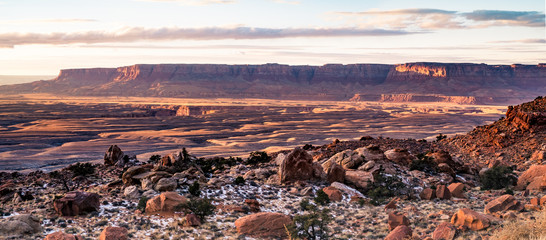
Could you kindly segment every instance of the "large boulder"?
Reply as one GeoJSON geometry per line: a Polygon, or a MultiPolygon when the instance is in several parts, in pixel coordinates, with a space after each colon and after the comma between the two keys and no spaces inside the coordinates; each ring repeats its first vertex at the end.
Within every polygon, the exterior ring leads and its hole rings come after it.
{"type": "Polygon", "coordinates": [[[411,239],[412,235],[412,231],[411,228],[405,225],[401,225],[399,226],[398,226],[389,233],[385,238],[385,240],[402,240],[411,239]]]}
{"type": "Polygon", "coordinates": [[[137,186],[129,186],[124,189],[124,196],[131,199],[138,199],[140,196],[140,194],[137,186]]]}
{"type": "Polygon", "coordinates": [[[318,168],[322,171],[322,167],[318,163],[314,164],[312,156],[310,155],[304,150],[300,148],[295,148],[291,153],[286,156],[279,167],[278,173],[280,182],[282,183],[293,182],[300,180],[319,180],[321,177],[321,173],[318,168]]]}
{"type": "Polygon", "coordinates": [[[504,195],[495,199],[487,204],[484,209],[484,212],[488,214],[494,214],[498,212],[502,212],[510,210],[517,211],[521,211],[524,209],[524,205],[522,204],[511,195],[507,194],[504,195]]]}
{"type": "Polygon", "coordinates": [[[123,159],[125,155],[123,151],[116,145],[111,145],[107,151],[106,152],[104,158],[104,164],[107,165],[117,165],[119,161],[120,162],[123,162],[123,159]]]}
{"type": "Polygon", "coordinates": [[[467,208],[459,209],[457,213],[455,213],[451,219],[452,224],[458,227],[465,226],[474,231],[485,229],[491,225],[490,221],[488,217],[484,215],[474,211],[467,208]]]}
{"type": "Polygon", "coordinates": [[[446,200],[450,200],[451,198],[451,194],[448,188],[444,185],[438,185],[436,188],[436,192],[435,194],[438,199],[446,200]]]}
{"type": "Polygon", "coordinates": [[[45,240],[84,240],[84,238],[79,235],[74,235],[66,233],[64,233],[60,231],[52,233],[51,233],[47,235],[44,239],[45,240]]]}
{"type": "Polygon", "coordinates": [[[149,167],[143,166],[133,166],[126,170],[122,175],[122,180],[125,185],[141,184],[140,183],[140,181],[132,178],[135,176],[146,172],[150,172],[151,169],[149,167]]]}
{"type": "Polygon", "coordinates": [[[54,201],[54,207],[57,213],[62,216],[75,216],[92,212],[99,210],[100,204],[100,197],[97,193],[81,192],[69,192],[63,197],[54,201]]]}
{"type": "Polygon", "coordinates": [[[410,165],[414,158],[406,149],[392,149],[385,152],[385,154],[386,158],[391,161],[400,165],[406,166],[410,165]]]}
{"type": "Polygon", "coordinates": [[[452,197],[460,198],[464,198],[466,197],[464,194],[464,189],[465,187],[463,183],[453,183],[448,186],[448,190],[450,191],[452,197]]]}
{"type": "Polygon", "coordinates": [[[322,166],[322,167],[326,174],[326,178],[329,183],[338,182],[344,182],[345,178],[345,169],[336,163],[332,161],[326,161],[322,166]]]}
{"type": "Polygon", "coordinates": [[[122,227],[113,227],[109,226],[111,227],[106,227],[101,233],[99,237],[99,240],[127,240],[128,238],[128,231],[126,228],[122,227]]]}
{"type": "Polygon", "coordinates": [[[436,198],[436,191],[434,189],[428,188],[424,188],[426,189],[423,189],[419,195],[419,196],[421,199],[422,200],[432,200],[436,198]]]}
{"type": "Polygon", "coordinates": [[[380,148],[378,145],[369,145],[366,147],[364,147],[356,149],[355,152],[364,157],[364,160],[368,162],[371,161],[378,162],[382,162],[386,160],[387,159],[384,153],[380,148]]]}
{"type": "Polygon", "coordinates": [[[461,167],[460,164],[459,164],[453,160],[450,154],[446,151],[441,150],[436,152],[429,153],[425,156],[432,157],[434,161],[435,162],[439,165],[442,164],[446,164],[452,169],[456,170],[460,168],[461,167]]]}
{"type": "Polygon", "coordinates": [[[158,192],[173,191],[177,188],[178,185],[178,181],[176,179],[172,178],[160,178],[155,186],[155,190],[160,191],[158,192]]]}
{"type": "Polygon", "coordinates": [[[455,237],[457,233],[457,228],[452,224],[447,222],[443,222],[438,225],[434,231],[432,235],[432,239],[435,240],[453,240],[455,237]]]}
{"type": "Polygon", "coordinates": [[[404,214],[393,211],[395,212],[390,212],[388,215],[388,222],[389,230],[393,231],[392,230],[401,225],[405,225],[408,226],[410,225],[410,221],[409,220],[404,214]]]}
{"type": "Polygon", "coordinates": [[[328,196],[330,200],[331,201],[335,202],[336,201],[341,201],[343,197],[342,198],[342,194],[340,190],[334,187],[330,186],[322,189],[328,196]]]}
{"type": "Polygon", "coordinates": [[[345,179],[346,183],[352,185],[359,190],[366,191],[369,187],[370,183],[374,181],[374,178],[372,173],[371,172],[359,171],[354,171],[350,170],[352,171],[346,171],[345,179]]]}
{"type": "Polygon", "coordinates": [[[252,237],[259,238],[286,238],[287,236],[285,228],[285,225],[289,225],[293,222],[289,216],[279,213],[265,212],[261,212],[241,217],[235,221],[235,225],[239,234],[244,234],[252,237]]]}
{"type": "Polygon", "coordinates": [[[364,158],[359,152],[348,149],[333,155],[328,161],[334,162],[346,169],[355,169],[359,167],[364,161],[364,158]]]}
{"type": "Polygon", "coordinates": [[[19,239],[26,238],[23,236],[30,236],[34,234],[42,232],[42,229],[40,221],[38,218],[30,214],[23,214],[21,215],[17,215],[4,219],[0,220],[0,236],[9,237],[19,237],[19,239]]]}
{"type": "MultiPolygon", "coordinates": [[[[544,178],[545,175],[546,177],[546,165],[533,165],[527,170],[522,174],[519,176],[516,189],[521,190],[523,190],[527,189],[528,185],[535,187],[539,187],[540,188],[540,183],[544,178]],[[531,183],[535,184],[531,185],[531,183]]],[[[544,186],[544,189],[540,189],[541,190],[546,190],[546,186],[544,186]]],[[[539,190],[537,189],[529,189],[532,190],[539,190]]]]}
{"type": "Polygon", "coordinates": [[[349,195],[349,198],[355,196],[359,198],[365,198],[363,194],[355,189],[348,186],[342,183],[338,182],[334,182],[329,186],[334,187],[346,194],[349,195]]]}
{"type": "Polygon", "coordinates": [[[149,214],[166,212],[167,213],[173,213],[176,206],[187,201],[187,198],[177,194],[176,192],[164,192],[159,195],[147,201],[146,206],[145,212],[149,214]]]}

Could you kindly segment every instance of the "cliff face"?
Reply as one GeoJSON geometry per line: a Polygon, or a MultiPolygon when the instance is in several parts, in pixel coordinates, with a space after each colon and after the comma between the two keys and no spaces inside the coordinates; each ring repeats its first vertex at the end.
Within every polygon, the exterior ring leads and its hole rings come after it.
{"type": "Polygon", "coordinates": [[[397,65],[371,64],[329,64],[322,66],[292,66],[276,64],[254,65],[188,64],[166,64],[148,65],[144,64],[115,68],[74,69],[62,70],[57,78],[47,81],[7,86],[0,86],[0,92],[5,94],[38,92],[77,95],[95,95],[185,97],[238,97],[323,100],[347,100],[356,94],[361,97],[355,100],[378,99],[385,101],[443,101],[465,103],[479,103],[483,99],[489,99],[493,102],[504,101],[519,101],[536,97],[538,93],[546,91],[546,68],[542,65],[504,65],[496,66],[481,64],[408,63],[397,65]]]}

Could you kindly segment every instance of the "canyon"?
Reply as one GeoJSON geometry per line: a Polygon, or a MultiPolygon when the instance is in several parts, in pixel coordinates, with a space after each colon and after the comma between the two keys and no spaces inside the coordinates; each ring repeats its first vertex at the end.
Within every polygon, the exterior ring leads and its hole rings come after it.
{"type": "Polygon", "coordinates": [[[73,96],[125,96],[148,97],[205,98],[250,98],[296,100],[338,100],[400,102],[447,102],[465,104],[513,104],[531,100],[546,92],[546,64],[528,65],[495,65],[464,63],[422,63],[390,64],[328,64],[321,66],[293,66],[277,64],[251,65],[197,64],[143,64],[114,68],[68,69],[63,71],[54,79],[21,84],[0,86],[0,94],[44,93],[73,96]]]}

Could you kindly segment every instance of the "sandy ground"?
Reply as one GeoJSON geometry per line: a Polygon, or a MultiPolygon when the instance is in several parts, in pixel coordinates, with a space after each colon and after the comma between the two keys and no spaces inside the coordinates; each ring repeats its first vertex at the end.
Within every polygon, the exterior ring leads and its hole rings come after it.
{"type": "Polygon", "coordinates": [[[47,95],[0,96],[0,166],[0,170],[50,169],[81,161],[100,161],[109,145],[116,144],[128,155],[137,155],[139,160],[145,160],[154,154],[164,155],[185,147],[193,154],[200,157],[221,156],[248,156],[249,152],[259,150],[276,151],[306,144],[324,144],[335,139],[346,140],[358,139],[363,136],[424,139],[432,140],[440,133],[449,135],[467,132],[476,126],[491,122],[501,117],[506,106],[459,105],[444,103],[404,103],[289,101],[254,99],[200,99],[89,97],[60,97],[47,95]],[[145,115],[150,106],[169,108],[181,106],[269,106],[282,107],[271,110],[234,110],[228,108],[204,115],[156,117],[145,115]],[[302,106],[313,107],[310,111],[289,111],[281,108],[302,106]]]}

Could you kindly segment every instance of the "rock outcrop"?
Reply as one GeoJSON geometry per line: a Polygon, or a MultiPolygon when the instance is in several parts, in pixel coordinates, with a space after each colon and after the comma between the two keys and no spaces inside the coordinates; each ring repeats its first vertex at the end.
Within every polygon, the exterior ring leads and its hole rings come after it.
{"type": "Polygon", "coordinates": [[[507,194],[504,195],[495,199],[487,204],[484,209],[484,212],[488,214],[494,214],[498,212],[502,212],[510,210],[518,212],[523,210],[524,209],[524,205],[523,205],[511,195],[507,194]]]}
{"type": "Polygon", "coordinates": [[[464,209],[459,209],[457,213],[455,213],[451,219],[451,224],[455,225],[456,226],[464,226],[474,231],[476,231],[484,229],[490,226],[490,222],[489,218],[488,218],[482,214],[476,212],[467,208],[462,208],[464,209]]]}
{"type": "Polygon", "coordinates": [[[160,213],[173,213],[176,206],[183,203],[187,201],[187,198],[177,194],[176,192],[164,192],[159,195],[147,201],[146,206],[145,212],[149,214],[160,213]]]}
{"type": "Polygon", "coordinates": [[[30,214],[24,214],[20,215],[16,215],[5,219],[0,220],[0,237],[11,237],[22,238],[29,237],[34,234],[38,233],[42,231],[41,221],[36,217],[30,214]]]}
{"type": "Polygon", "coordinates": [[[123,151],[116,145],[111,145],[107,151],[106,152],[104,158],[104,164],[107,165],[123,165],[124,157],[125,155],[123,151]]]}

